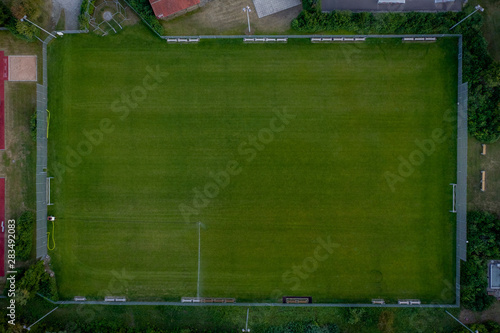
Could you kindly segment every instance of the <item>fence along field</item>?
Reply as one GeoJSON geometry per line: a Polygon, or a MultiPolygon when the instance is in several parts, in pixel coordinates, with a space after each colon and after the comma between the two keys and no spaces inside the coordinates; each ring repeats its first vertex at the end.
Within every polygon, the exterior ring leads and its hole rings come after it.
{"type": "Polygon", "coordinates": [[[283,296],[311,296],[316,303],[350,301],[368,303],[375,297],[396,303],[399,298],[452,304],[454,296],[441,300],[442,291],[454,283],[454,215],[450,213],[452,197],[450,183],[456,182],[456,125],[443,115],[456,108],[456,42],[452,39],[424,45],[380,42],[351,45],[312,44],[308,41],[288,40],[288,44],[251,45],[236,41],[203,41],[196,45],[170,45],[145,37],[141,28],[131,28],[104,40],[93,36],[70,36],[62,42],[50,44],[50,83],[51,136],[49,152],[53,214],[57,216],[56,248],[52,253],[61,296],[72,299],[76,295],[99,299],[113,294],[135,300],[179,300],[184,297],[234,298],[238,301],[279,302],[283,296]],[[418,148],[415,142],[431,139],[436,128],[444,131],[433,151],[406,179],[390,187],[383,174],[397,171],[400,162],[418,148]],[[131,277],[120,284],[119,293],[106,294],[116,274],[131,277]],[[100,129],[103,137],[92,144],[86,133],[100,129]],[[152,86],[152,69],[162,81],[151,89],[144,88],[146,80],[152,86]],[[229,182],[216,178],[224,172],[231,176],[229,182]],[[74,153],[79,153],[78,163],[69,163],[74,153]]]}

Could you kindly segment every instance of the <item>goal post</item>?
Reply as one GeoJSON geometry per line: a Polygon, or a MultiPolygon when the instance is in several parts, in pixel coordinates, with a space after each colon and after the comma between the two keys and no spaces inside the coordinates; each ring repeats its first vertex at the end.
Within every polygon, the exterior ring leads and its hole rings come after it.
{"type": "Polygon", "coordinates": [[[457,212],[456,207],[456,188],[457,184],[450,183],[451,186],[452,184],[452,191],[453,195],[452,204],[452,210],[450,210],[450,212],[455,213],[457,212]]]}
{"type": "Polygon", "coordinates": [[[50,188],[51,183],[51,179],[55,178],[53,177],[47,177],[46,188],[47,205],[53,205],[52,201],[51,203],[50,191],[51,187],[50,188]]]}

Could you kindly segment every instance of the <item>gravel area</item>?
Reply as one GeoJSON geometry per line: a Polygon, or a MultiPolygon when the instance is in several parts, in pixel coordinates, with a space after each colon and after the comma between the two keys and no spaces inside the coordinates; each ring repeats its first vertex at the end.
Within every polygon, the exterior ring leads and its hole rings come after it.
{"type": "Polygon", "coordinates": [[[78,17],[80,13],[80,8],[82,0],[53,0],[53,15],[52,13],[53,22],[57,23],[60,16],[61,10],[64,9],[65,15],[65,30],[78,30],[79,28],[78,17]]]}
{"type": "Polygon", "coordinates": [[[9,56],[9,81],[37,81],[37,56],[9,56]]]}

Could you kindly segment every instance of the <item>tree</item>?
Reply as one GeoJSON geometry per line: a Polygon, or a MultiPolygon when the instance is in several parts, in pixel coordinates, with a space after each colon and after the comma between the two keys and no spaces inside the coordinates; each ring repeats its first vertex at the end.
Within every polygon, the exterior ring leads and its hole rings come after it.
{"type": "Polygon", "coordinates": [[[15,30],[15,24],[17,20],[14,17],[12,13],[8,7],[2,2],[0,0],[0,26],[3,26],[14,32],[15,30]]]}
{"type": "Polygon", "coordinates": [[[30,297],[29,292],[25,289],[21,289],[16,293],[15,298],[16,304],[19,306],[24,306],[26,305],[28,300],[30,297]]]}
{"type": "Polygon", "coordinates": [[[15,25],[16,31],[17,33],[24,36],[30,40],[34,38],[35,37],[37,32],[37,28],[33,25],[25,21],[24,22],[18,21],[15,25]]]}
{"type": "Polygon", "coordinates": [[[42,14],[43,0],[18,0],[13,2],[11,9],[14,16],[18,19],[20,19],[26,15],[31,20],[35,20],[39,18],[42,14]]]}
{"type": "Polygon", "coordinates": [[[495,215],[485,212],[469,212],[467,217],[468,229],[468,237],[469,243],[467,249],[467,261],[461,264],[461,302],[464,307],[476,311],[482,311],[488,308],[495,300],[495,298],[487,295],[487,264],[488,260],[499,257],[500,253],[500,222],[495,215]]]}
{"type": "Polygon", "coordinates": [[[486,81],[487,85],[493,88],[498,87],[500,86],[500,64],[497,62],[493,62],[490,66],[486,74],[486,81]]]}
{"type": "Polygon", "coordinates": [[[45,274],[46,274],[43,261],[39,261],[30,267],[23,275],[19,281],[17,285],[17,293],[26,293],[28,300],[34,296],[38,291],[40,287],[40,283],[45,274]]]}

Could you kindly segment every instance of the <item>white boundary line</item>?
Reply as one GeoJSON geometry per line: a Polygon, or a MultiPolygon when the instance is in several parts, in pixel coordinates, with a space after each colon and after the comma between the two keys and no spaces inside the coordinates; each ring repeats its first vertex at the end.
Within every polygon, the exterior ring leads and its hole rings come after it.
{"type": "Polygon", "coordinates": [[[200,274],[201,248],[201,222],[198,222],[198,264],[197,286],[197,297],[200,297],[200,274]]]}

